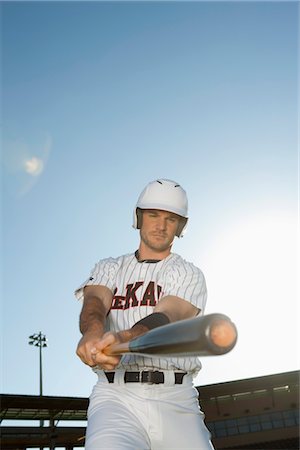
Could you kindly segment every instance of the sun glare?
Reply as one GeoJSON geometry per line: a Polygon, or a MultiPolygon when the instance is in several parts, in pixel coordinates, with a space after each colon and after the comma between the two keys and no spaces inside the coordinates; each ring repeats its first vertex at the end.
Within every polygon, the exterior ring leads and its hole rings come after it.
{"type": "MultiPolygon", "coordinates": [[[[209,292],[208,312],[219,312],[229,315],[237,326],[239,335],[237,345],[233,352],[238,355],[241,364],[239,369],[242,377],[245,369],[249,375],[249,365],[258,373],[273,373],[290,370],[300,362],[297,353],[298,338],[297,325],[297,302],[296,298],[297,282],[297,260],[296,256],[297,222],[296,215],[278,212],[271,214],[262,214],[241,220],[219,235],[214,247],[209,249],[209,258],[205,263],[209,292]],[[246,360],[248,365],[244,370],[246,360]]],[[[224,359],[225,370],[230,370],[224,359]]]]}
{"type": "Polygon", "coordinates": [[[213,269],[221,283],[221,292],[226,286],[226,291],[239,296],[243,302],[256,302],[259,298],[261,301],[260,308],[267,309],[272,305],[278,309],[282,303],[293,297],[295,293],[296,273],[296,241],[297,237],[296,226],[296,219],[291,214],[280,214],[260,215],[240,221],[221,235],[212,253],[212,259],[213,269]]]}
{"type": "Polygon", "coordinates": [[[33,157],[31,158],[26,160],[24,164],[26,172],[31,175],[36,176],[40,175],[42,173],[44,166],[43,162],[41,158],[33,157]]]}

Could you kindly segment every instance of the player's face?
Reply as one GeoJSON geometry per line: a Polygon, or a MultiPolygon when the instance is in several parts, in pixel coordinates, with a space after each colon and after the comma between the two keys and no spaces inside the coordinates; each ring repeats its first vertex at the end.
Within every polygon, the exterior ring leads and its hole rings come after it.
{"type": "Polygon", "coordinates": [[[142,223],[140,232],[141,240],[145,248],[146,247],[152,251],[160,253],[169,251],[171,247],[179,225],[180,218],[181,217],[173,213],[159,210],[147,210],[143,210],[142,223]]]}

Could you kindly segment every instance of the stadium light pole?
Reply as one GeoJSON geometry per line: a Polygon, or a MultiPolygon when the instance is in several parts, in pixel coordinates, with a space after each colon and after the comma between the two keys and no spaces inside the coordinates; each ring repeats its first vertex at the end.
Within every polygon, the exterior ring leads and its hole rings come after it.
{"type": "MultiPolygon", "coordinates": [[[[43,390],[42,361],[42,348],[47,347],[47,337],[40,332],[38,334],[34,334],[30,336],[29,337],[29,345],[33,345],[39,347],[39,378],[40,396],[44,395],[43,394],[43,390]]],[[[40,422],[40,426],[43,426],[44,422],[42,419],[40,422]]]]}

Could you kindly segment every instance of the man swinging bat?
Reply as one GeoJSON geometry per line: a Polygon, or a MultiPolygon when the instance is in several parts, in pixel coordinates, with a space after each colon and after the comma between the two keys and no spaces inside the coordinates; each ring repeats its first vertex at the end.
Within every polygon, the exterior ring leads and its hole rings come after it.
{"type": "MultiPolygon", "coordinates": [[[[148,184],[141,194],[134,210],[134,228],[140,229],[140,242],[137,252],[118,257],[100,260],[95,266],[89,278],[76,290],[76,297],[84,300],[80,318],[80,328],[82,336],[77,348],[77,354],[85,364],[90,365],[99,377],[90,398],[85,450],[113,449],[118,450],[165,450],[175,449],[190,450],[194,449],[203,450],[213,449],[210,439],[210,434],[204,423],[204,416],[199,407],[197,392],[193,385],[193,379],[201,368],[201,364],[197,356],[190,354],[184,357],[184,349],[175,355],[153,354],[125,351],[109,351],[115,346],[128,347],[128,342],[155,333],[161,326],[203,316],[207,295],[204,276],[198,268],[171,251],[175,236],[183,237],[188,221],[188,205],[186,193],[178,183],[165,179],[158,179],[148,184]]],[[[227,337],[227,346],[232,346],[233,339],[227,337]]],[[[207,331],[213,338],[217,328],[207,331]]]]}

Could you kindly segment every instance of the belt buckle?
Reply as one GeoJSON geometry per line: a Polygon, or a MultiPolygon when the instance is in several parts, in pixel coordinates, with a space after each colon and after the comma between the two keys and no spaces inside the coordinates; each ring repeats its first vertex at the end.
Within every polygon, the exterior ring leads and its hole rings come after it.
{"type": "Polygon", "coordinates": [[[149,371],[143,371],[140,373],[141,377],[140,379],[142,383],[143,382],[149,384],[159,384],[163,382],[164,382],[164,374],[161,372],[157,370],[151,371],[147,370],[149,371]],[[161,376],[162,374],[162,378],[161,376]]]}

